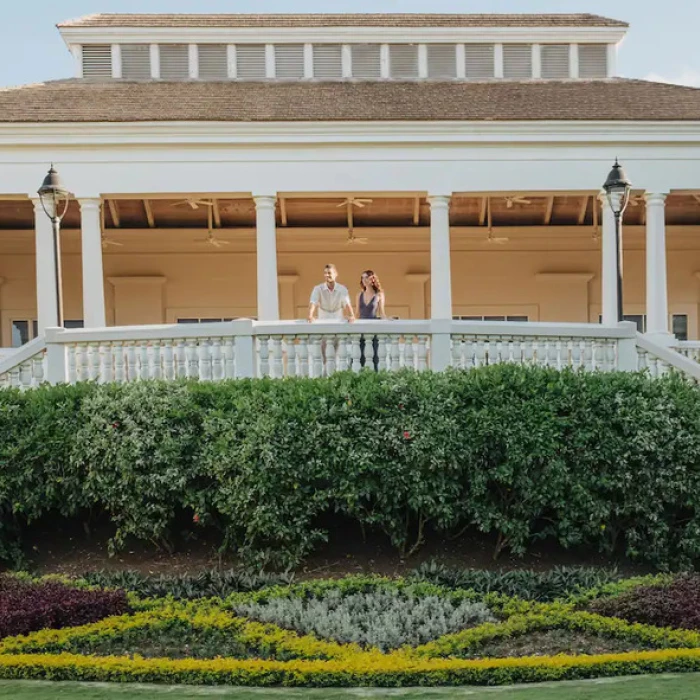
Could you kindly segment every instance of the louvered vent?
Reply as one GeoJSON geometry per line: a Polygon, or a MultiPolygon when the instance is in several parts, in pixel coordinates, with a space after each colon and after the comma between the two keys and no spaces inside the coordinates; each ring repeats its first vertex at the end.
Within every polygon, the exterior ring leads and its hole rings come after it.
{"type": "Polygon", "coordinates": [[[160,78],[164,80],[176,80],[187,79],[189,76],[189,56],[188,45],[184,44],[163,44],[159,46],[160,66],[160,78]]]}
{"type": "Polygon", "coordinates": [[[503,49],[504,77],[508,79],[526,79],[532,77],[532,46],[529,44],[504,44],[503,49]]]}
{"type": "Polygon", "coordinates": [[[121,49],[122,71],[122,77],[125,79],[147,79],[151,77],[150,54],[150,46],[147,44],[122,44],[121,49]]]}
{"type": "Polygon", "coordinates": [[[465,44],[465,74],[466,78],[470,79],[493,78],[495,74],[495,50],[493,44],[465,44]]]}
{"type": "Polygon", "coordinates": [[[569,61],[569,44],[542,45],[540,50],[541,52],[541,77],[547,79],[564,79],[569,78],[570,74],[569,61]]]}
{"type": "Polygon", "coordinates": [[[391,78],[417,78],[419,74],[418,59],[418,46],[415,44],[390,44],[389,49],[390,73],[391,78]]]}
{"type": "Polygon", "coordinates": [[[427,48],[428,62],[428,77],[433,78],[452,78],[456,77],[456,54],[455,45],[445,44],[428,44],[427,48]]]}
{"type": "Polygon", "coordinates": [[[603,44],[581,44],[579,47],[579,78],[606,78],[608,73],[607,58],[607,45],[603,44]]]}
{"type": "Polygon", "coordinates": [[[380,44],[355,44],[351,46],[352,62],[352,76],[358,78],[377,78],[381,77],[381,69],[380,48],[380,44]]]}
{"type": "Polygon", "coordinates": [[[198,74],[200,79],[226,79],[228,76],[227,59],[227,47],[223,44],[202,44],[198,46],[198,74]]]}
{"type": "Polygon", "coordinates": [[[83,45],[82,50],[82,74],[84,78],[112,78],[112,70],[111,45],[106,44],[104,45],[83,45]]]}
{"type": "Polygon", "coordinates": [[[304,77],[304,49],[303,44],[279,44],[274,47],[275,53],[276,78],[294,78],[298,79],[304,77]]]}
{"type": "Polygon", "coordinates": [[[318,44],[313,46],[313,63],[314,77],[318,79],[341,79],[343,75],[342,70],[342,47],[338,44],[318,44]]]}
{"type": "Polygon", "coordinates": [[[260,79],[265,78],[266,74],[265,57],[265,45],[243,44],[237,44],[236,51],[237,77],[241,79],[260,79]]]}

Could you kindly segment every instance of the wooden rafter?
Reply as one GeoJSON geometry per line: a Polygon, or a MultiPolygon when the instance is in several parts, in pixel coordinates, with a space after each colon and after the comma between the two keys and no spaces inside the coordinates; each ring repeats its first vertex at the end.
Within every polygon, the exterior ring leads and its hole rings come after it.
{"type": "Polygon", "coordinates": [[[550,225],[551,221],[554,203],[554,196],[549,196],[547,200],[546,213],[545,211],[544,225],[550,225]]]}
{"type": "Polygon", "coordinates": [[[217,228],[221,228],[221,217],[219,203],[218,199],[212,199],[213,206],[211,207],[213,211],[213,216],[215,225],[217,228]]]}
{"type": "Polygon", "coordinates": [[[285,198],[280,196],[279,200],[281,225],[285,227],[288,226],[288,219],[285,198]]]}
{"type": "Polygon", "coordinates": [[[120,227],[120,218],[117,204],[116,200],[108,199],[108,204],[111,214],[114,226],[117,228],[120,227]]]}
{"type": "Polygon", "coordinates": [[[416,196],[414,201],[413,218],[413,224],[417,227],[420,223],[420,196],[416,196]]]}
{"type": "Polygon", "coordinates": [[[577,221],[578,225],[583,225],[585,218],[587,210],[589,197],[587,195],[582,198],[581,206],[580,207],[577,221]]]}
{"type": "Polygon", "coordinates": [[[349,199],[346,205],[347,211],[347,216],[348,228],[352,230],[354,222],[353,215],[353,205],[349,199]]]}
{"type": "Polygon", "coordinates": [[[155,228],[155,221],[151,205],[149,200],[145,199],[143,202],[145,212],[149,228],[155,228]]]}
{"type": "Polygon", "coordinates": [[[485,224],[488,206],[488,197],[481,197],[481,206],[479,216],[479,225],[482,226],[485,224]]]}
{"type": "Polygon", "coordinates": [[[206,207],[207,211],[207,223],[208,231],[211,232],[213,231],[213,208],[215,207],[211,206],[213,207],[206,207]]]}

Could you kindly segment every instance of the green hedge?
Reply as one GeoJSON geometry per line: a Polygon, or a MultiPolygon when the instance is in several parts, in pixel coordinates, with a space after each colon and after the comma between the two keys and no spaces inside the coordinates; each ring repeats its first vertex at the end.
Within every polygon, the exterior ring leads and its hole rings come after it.
{"type": "Polygon", "coordinates": [[[627,553],[661,567],[690,565],[700,554],[700,391],[676,377],[658,380],[631,373],[591,374],[503,365],[466,372],[338,374],[327,380],[252,380],[218,383],[158,383],[45,387],[25,392],[0,390],[0,549],[6,558],[22,525],[55,512],[70,516],[86,509],[107,511],[115,527],[114,546],[119,547],[127,536],[168,544],[176,515],[187,508],[195,528],[207,525],[220,530],[226,545],[251,563],[294,566],[328,535],[319,524],[321,516],[339,513],[367,528],[382,529],[403,552],[419,541],[426,526],[451,535],[468,526],[499,536],[497,548],[522,553],[535,538],[552,537],[565,546],[586,545],[609,551],[621,543],[627,553]]]}

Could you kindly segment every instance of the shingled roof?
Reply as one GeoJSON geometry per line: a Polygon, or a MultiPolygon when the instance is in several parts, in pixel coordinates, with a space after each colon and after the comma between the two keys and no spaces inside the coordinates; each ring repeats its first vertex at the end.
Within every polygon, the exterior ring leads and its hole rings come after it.
{"type": "Polygon", "coordinates": [[[163,28],[195,28],[210,27],[214,28],[333,27],[443,27],[447,28],[478,27],[628,27],[627,23],[591,14],[388,14],[94,14],[58,23],[58,28],[80,27],[163,28]]]}
{"type": "Polygon", "coordinates": [[[170,82],[152,81],[134,82],[115,80],[105,82],[72,79],[0,90],[0,122],[160,122],[193,121],[229,122],[432,121],[544,121],[559,120],[582,121],[700,121],[700,89],[667,84],[625,79],[560,81],[406,82],[289,82],[190,81],[170,82]]]}

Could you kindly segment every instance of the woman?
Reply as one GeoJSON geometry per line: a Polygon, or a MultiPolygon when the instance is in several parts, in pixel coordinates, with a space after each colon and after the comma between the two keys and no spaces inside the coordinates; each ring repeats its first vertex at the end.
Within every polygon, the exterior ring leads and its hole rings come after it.
{"type": "MultiPolygon", "coordinates": [[[[385,296],[377,276],[372,270],[367,270],[362,273],[360,282],[361,290],[357,297],[356,306],[357,311],[356,316],[359,320],[374,320],[386,318],[385,311],[385,296]]],[[[378,371],[378,339],[375,335],[372,340],[374,370],[378,371]]],[[[360,346],[361,354],[360,363],[363,368],[366,362],[365,353],[365,339],[363,335],[360,340],[360,346]]]]}

